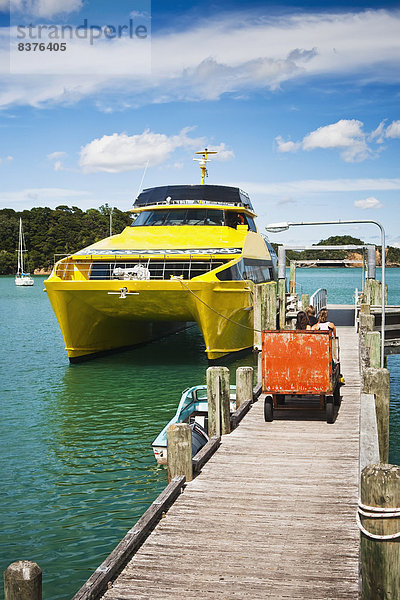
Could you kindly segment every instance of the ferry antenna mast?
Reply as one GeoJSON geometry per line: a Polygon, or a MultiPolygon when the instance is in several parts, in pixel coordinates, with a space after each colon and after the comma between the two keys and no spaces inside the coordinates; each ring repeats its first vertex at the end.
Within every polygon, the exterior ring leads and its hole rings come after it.
{"type": "Polygon", "coordinates": [[[207,163],[211,161],[208,159],[208,155],[211,154],[216,154],[219,152],[215,151],[210,151],[206,148],[205,147],[204,151],[199,151],[195,153],[202,156],[202,158],[195,158],[192,160],[199,162],[200,170],[201,168],[201,185],[204,185],[205,179],[208,175],[207,167],[207,163]]]}

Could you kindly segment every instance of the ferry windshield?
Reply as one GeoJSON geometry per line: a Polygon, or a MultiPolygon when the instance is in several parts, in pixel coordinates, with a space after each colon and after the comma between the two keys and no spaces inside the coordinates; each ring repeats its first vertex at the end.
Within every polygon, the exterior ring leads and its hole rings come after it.
{"type": "Polygon", "coordinates": [[[146,211],[141,212],[132,224],[133,227],[142,226],[158,226],[197,225],[220,226],[224,225],[224,210],[199,208],[189,209],[184,209],[173,209],[146,211]]]}

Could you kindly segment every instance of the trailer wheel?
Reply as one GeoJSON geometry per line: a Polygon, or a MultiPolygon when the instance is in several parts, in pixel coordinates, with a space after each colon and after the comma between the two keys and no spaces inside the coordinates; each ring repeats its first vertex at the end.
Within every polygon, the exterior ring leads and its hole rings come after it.
{"type": "Polygon", "coordinates": [[[328,397],[326,400],[326,422],[330,424],[334,423],[334,401],[333,397],[328,397]]]}
{"type": "Polygon", "coordinates": [[[264,403],[264,418],[266,422],[272,422],[273,420],[273,401],[272,397],[266,397],[264,403]]]}
{"type": "Polygon", "coordinates": [[[338,406],[341,402],[340,388],[340,384],[338,381],[334,389],[333,394],[334,404],[338,406]]]}

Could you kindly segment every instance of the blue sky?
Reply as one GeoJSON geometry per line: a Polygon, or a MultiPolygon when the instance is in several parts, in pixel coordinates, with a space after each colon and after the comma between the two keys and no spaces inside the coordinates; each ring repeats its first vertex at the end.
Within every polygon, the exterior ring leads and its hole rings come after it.
{"type": "MultiPolygon", "coordinates": [[[[37,206],[75,205],[85,209],[107,203],[123,210],[131,208],[145,170],[144,187],[173,183],[198,183],[199,169],[192,159],[195,151],[207,146],[220,152],[210,165],[208,183],[238,185],[250,193],[262,229],[268,222],[351,219],[380,221],[385,227],[389,245],[400,245],[399,174],[400,126],[400,2],[267,2],[163,2],[143,0],[111,2],[107,0],[11,0],[11,28],[9,0],[0,1],[0,206],[20,210],[37,206]],[[87,40],[67,40],[67,53],[16,51],[16,25],[73,25],[124,26],[130,19],[149,28],[147,40],[101,39],[90,45],[87,40]]],[[[331,234],[348,233],[372,242],[379,242],[379,230],[372,225],[293,229],[270,238],[288,243],[316,241],[331,234]]]]}

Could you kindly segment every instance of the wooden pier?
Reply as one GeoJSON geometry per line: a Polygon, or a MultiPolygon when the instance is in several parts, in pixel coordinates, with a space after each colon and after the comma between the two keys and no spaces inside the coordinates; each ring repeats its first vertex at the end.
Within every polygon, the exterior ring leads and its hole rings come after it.
{"type": "Polygon", "coordinates": [[[359,532],[355,518],[358,498],[359,462],[360,381],[358,363],[358,337],[353,328],[339,328],[342,371],[347,384],[341,388],[343,398],[334,425],[325,423],[325,413],[317,411],[278,412],[273,423],[264,423],[262,399],[255,403],[238,428],[223,439],[220,449],[203,468],[202,472],[190,483],[104,595],[104,600],[140,599],[154,600],[211,598],[215,599],[328,600],[358,599],[359,590],[359,532]]]}

